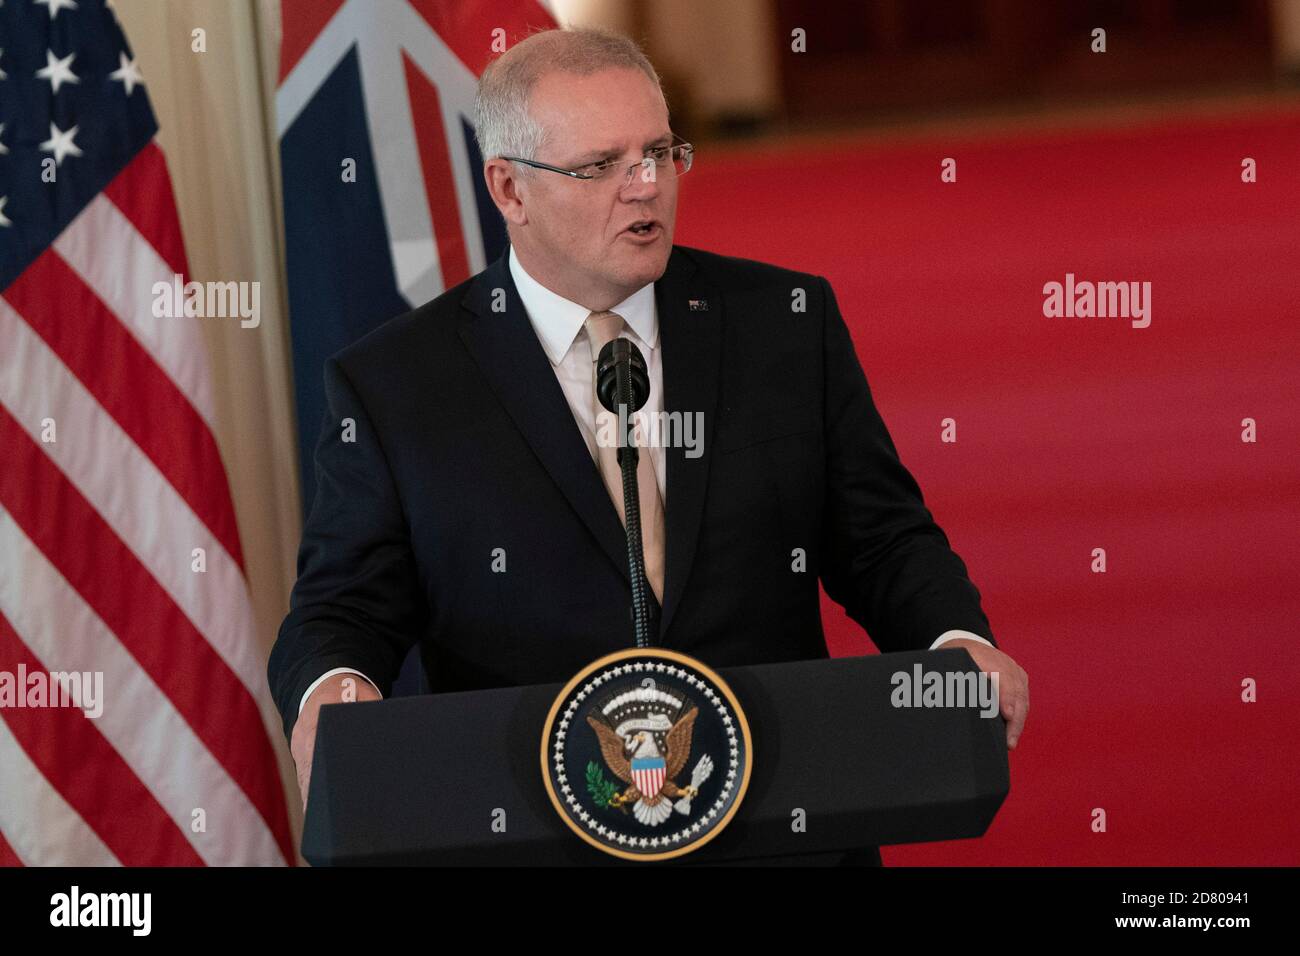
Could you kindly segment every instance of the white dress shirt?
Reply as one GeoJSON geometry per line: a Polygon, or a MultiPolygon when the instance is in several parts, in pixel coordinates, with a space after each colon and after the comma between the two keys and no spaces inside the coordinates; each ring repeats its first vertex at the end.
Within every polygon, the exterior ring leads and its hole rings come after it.
{"type": "MultiPolygon", "coordinates": [[[[592,310],[562,297],[541,284],[523,269],[511,245],[508,258],[511,274],[531,324],[544,351],[551,363],[577,425],[587,443],[593,462],[597,461],[596,428],[596,401],[593,385],[593,366],[585,323],[592,310]]],[[[647,360],[650,383],[650,393],[646,405],[632,417],[641,426],[644,434],[653,436],[646,419],[646,415],[658,417],[663,408],[662,363],[657,310],[653,283],[648,283],[609,310],[623,316],[627,326],[621,334],[635,343],[647,360]]],[[[665,511],[669,506],[666,483],[666,457],[660,444],[652,443],[649,449],[665,511]]],[[[931,646],[931,650],[954,638],[967,638],[992,646],[986,639],[964,630],[949,630],[940,635],[931,646]]],[[[305,692],[300,702],[300,713],[307,699],[321,682],[338,673],[355,673],[372,683],[365,675],[347,668],[337,668],[321,675],[305,692]]]]}
{"type": "MultiPolygon", "coordinates": [[[[521,299],[538,339],[553,367],[575,420],[597,465],[596,422],[597,402],[594,393],[591,351],[585,323],[592,310],[559,296],[538,282],[523,269],[512,245],[509,254],[509,266],[521,299]]],[[[634,343],[646,359],[651,390],[645,406],[631,417],[633,421],[649,436],[649,421],[657,420],[663,409],[662,350],[659,346],[658,318],[653,283],[648,283],[609,310],[622,316],[627,326],[620,335],[634,343]]],[[[661,497],[666,508],[666,457],[660,444],[652,444],[649,449],[661,497]]]]}

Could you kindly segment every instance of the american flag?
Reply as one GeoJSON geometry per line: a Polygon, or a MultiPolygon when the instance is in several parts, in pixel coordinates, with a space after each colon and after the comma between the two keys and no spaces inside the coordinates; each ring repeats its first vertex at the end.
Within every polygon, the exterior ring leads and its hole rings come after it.
{"type": "Polygon", "coordinates": [[[382,322],[426,302],[485,268],[506,246],[504,225],[486,190],[472,123],[477,78],[490,60],[532,31],[556,26],[550,7],[536,0],[281,0],[282,42],[276,113],[280,138],[287,263],[304,509],[308,511],[315,486],[313,451],[326,410],[321,373],[326,359],[382,322]]]}
{"type": "Polygon", "coordinates": [[[100,0],[4,0],[0,14],[0,494],[0,863],[38,865],[285,864],[295,857],[271,735],[280,733],[257,643],[234,510],[214,431],[213,389],[198,318],[155,318],[152,287],[188,270],[172,189],[141,72],[111,10],[100,0]],[[15,677],[54,672],[102,672],[103,710],[95,719],[77,709],[33,706],[15,677]]]}

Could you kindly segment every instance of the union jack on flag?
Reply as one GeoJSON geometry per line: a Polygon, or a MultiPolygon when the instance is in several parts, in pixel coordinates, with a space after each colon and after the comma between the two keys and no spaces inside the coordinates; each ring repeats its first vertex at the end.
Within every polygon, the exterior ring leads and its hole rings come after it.
{"type": "Polygon", "coordinates": [[[480,271],[505,248],[505,229],[484,185],[472,121],[477,77],[492,58],[533,30],[556,26],[551,12],[537,0],[282,0],[281,77],[275,104],[281,152],[287,266],[304,511],[309,510],[314,486],[312,455],[325,410],[322,371],[327,358],[384,321],[422,304],[480,271]]]}
{"type": "Polygon", "coordinates": [[[154,316],[153,288],[189,271],[172,190],[141,72],[111,10],[100,0],[9,0],[0,5],[0,506],[0,865],[280,865],[295,859],[282,784],[271,740],[281,729],[266,685],[230,491],[214,434],[214,404],[207,355],[198,319],[154,316]],[[98,675],[99,710],[51,705],[54,675],[98,675]],[[192,556],[202,550],[204,573],[197,573],[192,556]]]}

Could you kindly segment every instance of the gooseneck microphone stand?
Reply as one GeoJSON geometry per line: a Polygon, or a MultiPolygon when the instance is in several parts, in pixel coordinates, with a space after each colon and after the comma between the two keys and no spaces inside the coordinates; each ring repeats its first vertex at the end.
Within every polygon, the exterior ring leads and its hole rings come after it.
{"type": "Polygon", "coordinates": [[[649,647],[659,610],[645,576],[644,555],[639,508],[639,491],[637,475],[639,452],[634,442],[632,414],[643,407],[649,396],[649,379],[645,360],[636,345],[626,338],[616,337],[602,348],[597,360],[597,394],[602,406],[619,417],[619,445],[617,454],[621,471],[629,568],[632,590],[632,611],[636,647],[649,647]]]}

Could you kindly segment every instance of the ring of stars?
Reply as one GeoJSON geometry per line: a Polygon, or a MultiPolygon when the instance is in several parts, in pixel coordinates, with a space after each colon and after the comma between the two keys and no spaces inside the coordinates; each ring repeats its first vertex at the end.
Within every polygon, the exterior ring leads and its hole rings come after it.
{"type": "Polygon", "coordinates": [[[736,727],[725,698],[708,682],[676,664],[659,661],[635,661],[611,666],[595,675],[578,690],[569,702],[556,726],[554,747],[554,769],[557,786],[571,815],[581,821],[588,830],[610,843],[631,849],[652,850],[669,848],[693,840],[712,827],[729,803],[736,786],[740,762],[739,742],[736,727]],[[692,821],[688,817],[678,830],[653,837],[636,837],[614,830],[584,808],[569,783],[564,761],[567,732],[583,703],[606,683],[639,673],[658,674],[684,682],[706,699],[719,715],[728,738],[728,765],[719,795],[709,808],[692,821]]]}

